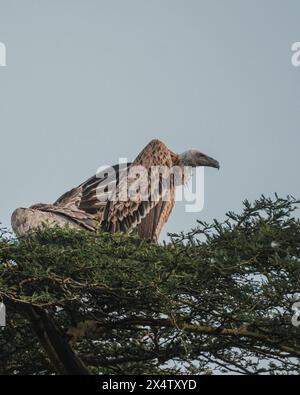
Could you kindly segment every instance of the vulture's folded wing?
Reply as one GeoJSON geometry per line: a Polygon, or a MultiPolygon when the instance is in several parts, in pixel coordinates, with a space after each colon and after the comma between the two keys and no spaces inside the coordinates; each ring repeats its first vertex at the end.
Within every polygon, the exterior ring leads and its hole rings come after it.
{"type": "Polygon", "coordinates": [[[145,147],[132,164],[129,169],[129,173],[127,178],[121,179],[120,186],[121,190],[125,181],[127,184],[127,192],[134,189],[137,180],[135,168],[139,172],[141,166],[146,169],[147,176],[139,180],[139,190],[140,194],[133,199],[112,201],[108,202],[105,208],[101,225],[102,229],[111,233],[129,231],[137,227],[138,232],[141,237],[150,239],[156,241],[162,226],[167,219],[170,213],[174,203],[174,185],[171,178],[166,178],[170,180],[167,189],[163,188],[164,184],[161,175],[158,175],[158,188],[153,188],[150,173],[154,166],[159,171],[164,167],[169,170],[173,165],[171,153],[164,144],[157,140],[153,140],[145,147]],[[148,197],[145,199],[145,192],[148,197]]]}
{"type": "MultiPolygon", "coordinates": [[[[84,211],[77,208],[52,204],[46,205],[48,204],[44,204],[40,206],[39,205],[38,210],[55,214],[61,216],[66,217],[70,221],[79,225],[89,230],[95,231],[98,227],[99,223],[96,220],[94,216],[84,211]]],[[[35,208],[34,204],[31,208],[35,208]]]]}
{"type": "Polygon", "coordinates": [[[75,188],[62,195],[54,204],[55,206],[76,211],[79,210],[93,216],[96,220],[101,221],[103,212],[108,200],[108,195],[107,191],[114,191],[116,184],[117,186],[122,173],[127,171],[127,167],[131,164],[128,164],[115,165],[110,168],[104,169],[75,188]]]}
{"type": "Polygon", "coordinates": [[[157,242],[158,239],[163,226],[167,221],[170,215],[174,205],[175,201],[175,192],[174,188],[171,188],[171,196],[169,201],[160,201],[156,206],[151,209],[149,213],[146,217],[142,219],[141,223],[137,226],[137,230],[138,234],[141,238],[149,239],[155,242],[157,242]]]}

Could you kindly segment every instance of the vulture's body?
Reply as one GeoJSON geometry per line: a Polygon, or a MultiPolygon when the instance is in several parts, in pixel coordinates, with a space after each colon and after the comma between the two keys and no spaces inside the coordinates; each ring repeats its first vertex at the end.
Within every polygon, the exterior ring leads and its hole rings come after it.
{"type": "MultiPolygon", "coordinates": [[[[42,224],[77,227],[79,226],[91,231],[95,231],[99,229],[113,233],[118,232],[129,232],[135,229],[140,237],[156,242],[164,224],[168,219],[175,202],[175,188],[179,181],[172,176],[168,186],[167,197],[162,194],[166,193],[161,186],[157,189],[155,199],[129,199],[124,201],[118,198],[114,200],[101,199],[101,191],[105,191],[112,181],[104,175],[104,171],[102,176],[98,174],[63,195],[53,204],[36,204],[28,208],[20,208],[14,211],[12,218],[12,226],[17,235],[25,235],[29,230],[37,228],[42,224]]],[[[152,140],[137,157],[133,163],[121,167],[117,165],[113,167],[116,173],[116,180],[115,187],[121,187],[123,182],[127,182],[127,188],[134,184],[136,178],[130,175],[130,170],[136,166],[142,166],[150,171],[153,166],[164,166],[171,169],[174,165],[182,168],[187,165],[192,166],[207,166],[220,168],[218,162],[196,150],[192,150],[180,155],[175,154],[171,151],[159,140],[152,140]]],[[[152,178],[148,177],[142,188],[151,189],[150,182],[152,178]]]]}

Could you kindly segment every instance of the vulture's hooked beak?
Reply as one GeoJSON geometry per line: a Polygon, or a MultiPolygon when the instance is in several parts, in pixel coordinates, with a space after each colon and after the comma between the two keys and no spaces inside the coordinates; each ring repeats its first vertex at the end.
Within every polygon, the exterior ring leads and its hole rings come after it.
{"type": "Polygon", "coordinates": [[[200,166],[211,167],[215,168],[219,170],[220,169],[220,165],[218,161],[213,158],[206,155],[202,155],[199,164],[200,166]]]}

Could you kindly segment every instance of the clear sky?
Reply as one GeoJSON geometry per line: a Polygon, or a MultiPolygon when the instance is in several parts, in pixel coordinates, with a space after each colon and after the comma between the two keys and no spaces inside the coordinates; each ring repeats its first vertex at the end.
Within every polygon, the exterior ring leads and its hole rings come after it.
{"type": "Polygon", "coordinates": [[[222,219],[227,210],[240,211],[243,198],[253,200],[262,194],[271,195],[276,192],[283,196],[290,194],[300,198],[299,168],[300,164],[300,69],[291,65],[291,44],[300,40],[300,0],[132,0],[0,0],[0,39],[7,47],[7,67],[0,67],[0,186],[1,190],[0,219],[5,226],[10,226],[10,214],[17,206],[25,207],[37,202],[52,202],[64,192],[92,175],[100,165],[117,163],[119,156],[133,159],[152,137],[161,139],[176,153],[195,147],[220,161],[222,170],[207,169],[205,173],[205,209],[199,214],[185,212],[182,203],[176,206],[164,232],[186,230],[193,226],[198,218],[210,221],[214,217],[222,219]]]}

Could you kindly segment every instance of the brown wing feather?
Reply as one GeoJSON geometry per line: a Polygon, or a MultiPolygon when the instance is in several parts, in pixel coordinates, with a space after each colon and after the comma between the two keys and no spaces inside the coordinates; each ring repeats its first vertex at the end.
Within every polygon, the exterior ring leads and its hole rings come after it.
{"type": "MultiPolygon", "coordinates": [[[[83,183],[62,195],[54,204],[56,211],[63,209],[66,214],[69,209],[69,214],[78,212],[80,217],[83,212],[88,214],[87,218],[94,218],[97,222],[101,221],[103,212],[107,203],[99,194],[105,193],[105,189],[112,180],[108,178],[104,169],[101,174],[96,174],[83,183]]],[[[130,163],[129,164],[117,165],[113,166],[116,174],[117,184],[121,173],[126,170],[130,163]]]]}
{"type": "Polygon", "coordinates": [[[78,186],[65,193],[58,199],[56,201],[54,204],[56,206],[67,207],[77,209],[79,206],[82,196],[82,185],[78,186]]]}
{"type": "MultiPolygon", "coordinates": [[[[159,195],[157,200],[135,201],[130,200],[113,202],[108,202],[103,215],[103,220],[101,224],[101,228],[106,231],[114,233],[120,231],[129,231],[137,227],[139,235],[144,238],[149,238],[154,241],[156,241],[163,225],[167,219],[170,213],[174,203],[174,184],[171,183],[169,200],[165,202],[161,200],[163,199],[161,188],[158,192],[159,195]]],[[[169,150],[163,143],[158,140],[152,140],[143,150],[133,162],[132,166],[143,166],[150,170],[151,166],[166,166],[170,168],[173,164],[172,157],[169,150]]],[[[127,178],[128,188],[136,180],[127,178]]],[[[150,191],[150,177],[148,177],[148,187],[150,191]]]]}
{"type": "Polygon", "coordinates": [[[138,235],[142,238],[150,239],[155,242],[157,242],[163,226],[167,221],[169,217],[174,206],[175,201],[175,197],[167,201],[162,201],[150,211],[150,212],[141,222],[137,227],[138,235]]]}
{"type": "MultiPolygon", "coordinates": [[[[59,213],[90,229],[94,229],[100,221],[101,223],[101,229],[114,233],[118,231],[129,231],[136,228],[140,237],[157,241],[162,227],[167,220],[173,207],[175,199],[175,190],[174,183],[170,183],[170,195],[168,201],[162,201],[161,190],[156,201],[124,201],[109,202],[99,199],[99,185],[103,190],[112,181],[101,175],[95,175],[83,183],[62,195],[53,205],[44,208],[44,210],[59,213]]],[[[131,165],[132,166],[142,165],[150,170],[151,166],[168,166],[177,165],[178,157],[166,147],[163,143],[158,140],[152,140],[142,151],[131,165]]],[[[124,167],[120,173],[118,165],[114,166],[116,173],[118,187],[121,176],[123,170],[127,172],[128,168],[124,167]]],[[[134,180],[127,179],[129,187],[134,180]]]]}
{"type": "Polygon", "coordinates": [[[76,208],[66,206],[62,206],[53,204],[37,204],[30,207],[32,209],[36,209],[40,211],[48,212],[63,216],[83,227],[90,230],[97,230],[98,224],[94,217],[90,214],[76,208]]]}

